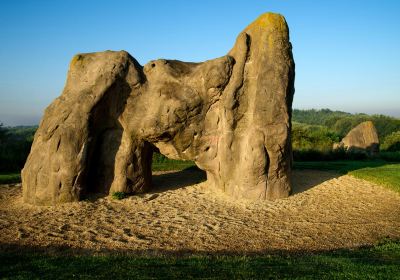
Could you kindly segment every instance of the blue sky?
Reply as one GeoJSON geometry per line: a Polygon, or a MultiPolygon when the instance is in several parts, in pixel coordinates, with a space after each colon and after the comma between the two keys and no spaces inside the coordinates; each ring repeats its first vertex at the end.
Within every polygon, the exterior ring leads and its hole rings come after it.
{"type": "Polygon", "coordinates": [[[0,121],[7,125],[26,125],[38,123],[44,109],[62,92],[70,59],[75,53],[125,49],[142,64],[152,59],[163,58],[190,61],[201,61],[225,55],[233,45],[239,32],[262,13],[269,11],[280,13],[286,17],[290,29],[296,68],[296,90],[293,108],[325,108],[353,112],[380,113],[400,117],[400,1],[357,1],[274,0],[242,1],[226,0],[202,1],[174,0],[154,1],[82,1],[26,1],[10,0],[0,2],[0,121]]]}

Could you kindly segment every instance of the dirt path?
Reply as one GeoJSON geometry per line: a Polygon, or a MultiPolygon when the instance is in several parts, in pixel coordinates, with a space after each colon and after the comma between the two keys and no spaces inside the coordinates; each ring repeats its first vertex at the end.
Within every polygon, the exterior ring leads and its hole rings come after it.
{"type": "Polygon", "coordinates": [[[202,181],[204,174],[194,170],[188,170],[176,173],[167,173],[155,177],[155,182],[158,186],[153,193],[140,196],[135,196],[119,201],[107,197],[89,201],[66,204],[54,207],[42,207],[32,206],[22,203],[20,186],[0,186],[0,249],[43,248],[58,250],[59,247],[66,247],[75,252],[112,251],[141,251],[238,252],[261,252],[271,250],[321,250],[346,247],[356,247],[374,243],[384,238],[400,238],[400,195],[374,184],[348,176],[340,176],[334,173],[318,171],[295,171],[293,175],[294,187],[294,195],[288,198],[271,202],[253,203],[246,201],[233,201],[222,194],[209,190],[205,183],[194,184],[202,181]]]}

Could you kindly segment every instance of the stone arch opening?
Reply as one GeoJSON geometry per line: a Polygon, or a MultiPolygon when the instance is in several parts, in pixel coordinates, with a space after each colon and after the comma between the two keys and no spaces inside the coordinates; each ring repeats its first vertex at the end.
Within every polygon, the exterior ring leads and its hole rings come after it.
{"type": "Polygon", "coordinates": [[[171,159],[164,155],[156,148],[154,152],[153,157],[152,167],[156,167],[152,173],[152,187],[151,191],[157,193],[182,188],[203,182],[207,179],[206,172],[202,170],[192,161],[183,161],[171,159]]]}

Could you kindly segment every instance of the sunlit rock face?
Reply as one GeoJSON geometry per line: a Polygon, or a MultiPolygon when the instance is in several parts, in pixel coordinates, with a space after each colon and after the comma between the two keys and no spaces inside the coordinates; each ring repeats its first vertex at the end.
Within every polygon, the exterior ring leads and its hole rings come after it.
{"type": "Polygon", "coordinates": [[[153,150],[157,148],[163,154],[172,159],[194,160],[198,167],[206,171],[208,184],[235,198],[245,198],[254,200],[274,199],[287,197],[291,189],[290,177],[291,155],[290,131],[291,127],[291,108],[294,91],[294,66],[287,24],[281,15],[268,13],[261,16],[240,33],[233,48],[226,56],[200,63],[193,63],[162,59],[153,61],[142,66],[125,51],[114,52],[110,51],[77,55],[72,60],[63,93],[46,110],[35,137],[30,154],[22,172],[24,201],[39,205],[49,205],[80,200],[86,193],[111,193],[115,192],[136,193],[147,192],[151,187],[151,162],[153,150]]]}
{"type": "Polygon", "coordinates": [[[377,131],[372,121],[366,121],[361,123],[352,129],[342,140],[338,146],[344,147],[347,151],[352,152],[364,152],[368,154],[376,154],[379,150],[379,140],[377,131]]]}

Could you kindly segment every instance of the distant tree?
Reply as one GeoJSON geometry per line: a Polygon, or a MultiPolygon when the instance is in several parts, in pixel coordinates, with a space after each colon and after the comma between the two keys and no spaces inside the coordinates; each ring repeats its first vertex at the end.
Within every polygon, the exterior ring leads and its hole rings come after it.
{"type": "Polygon", "coordinates": [[[355,127],[359,124],[363,122],[372,119],[366,115],[351,115],[341,118],[340,117],[332,127],[333,130],[341,136],[341,138],[345,136],[351,129],[355,127]]]}
{"type": "Polygon", "coordinates": [[[394,152],[395,151],[400,151],[400,130],[395,132],[394,132],[387,136],[386,136],[381,145],[381,150],[394,152]]]}
{"type": "Polygon", "coordinates": [[[339,118],[351,115],[352,114],[340,111],[333,111],[329,109],[323,109],[319,110],[313,109],[304,110],[294,109],[292,114],[293,116],[293,120],[297,122],[310,124],[315,125],[326,125],[326,122],[330,119],[336,117],[334,118],[339,118]]]}
{"type": "Polygon", "coordinates": [[[393,133],[393,132],[400,131],[400,119],[398,119],[391,117],[383,115],[373,115],[371,120],[372,120],[374,124],[377,129],[379,137],[381,141],[387,136],[393,133]]]}
{"type": "Polygon", "coordinates": [[[6,135],[6,130],[3,125],[4,124],[0,122],[0,144],[2,143],[6,135]]]}
{"type": "Polygon", "coordinates": [[[334,142],[339,142],[339,136],[333,131],[324,126],[312,125],[303,124],[299,123],[294,123],[292,129],[292,145],[294,150],[299,150],[303,151],[308,150],[312,150],[322,152],[327,152],[331,150],[334,142]]]}
{"type": "Polygon", "coordinates": [[[16,172],[20,170],[23,166],[29,153],[32,142],[33,136],[37,128],[38,127],[9,127],[5,128],[2,124],[0,127],[0,172],[16,172]]]}

